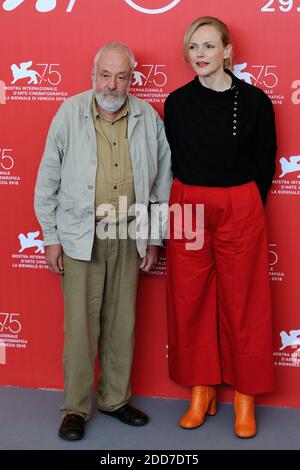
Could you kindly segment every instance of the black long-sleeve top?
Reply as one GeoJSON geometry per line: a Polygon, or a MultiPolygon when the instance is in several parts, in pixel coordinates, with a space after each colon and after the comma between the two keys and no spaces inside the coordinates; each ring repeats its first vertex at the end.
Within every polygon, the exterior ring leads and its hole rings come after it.
{"type": "Polygon", "coordinates": [[[171,93],[168,97],[165,104],[165,126],[167,138],[171,147],[173,175],[185,184],[216,187],[224,187],[240,185],[254,180],[257,184],[264,204],[275,170],[275,158],[277,149],[273,107],[269,98],[262,90],[244,82],[233,75],[230,71],[225,70],[232,78],[232,88],[221,93],[202,86],[197,76],[189,83],[171,93]]]}

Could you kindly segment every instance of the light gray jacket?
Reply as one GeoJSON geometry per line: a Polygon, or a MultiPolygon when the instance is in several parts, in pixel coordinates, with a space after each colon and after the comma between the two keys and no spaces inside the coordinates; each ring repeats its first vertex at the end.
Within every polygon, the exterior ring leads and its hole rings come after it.
{"type": "MultiPolygon", "coordinates": [[[[89,90],[67,99],[60,107],[51,124],[39,170],[36,184],[34,205],[37,218],[43,230],[45,246],[60,243],[68,256],[82,260],[90,260],[95,231],[95,188],[97,165],[97,144],[92,115],[93,90],[89,90]]],[[[133,171],[136,202],[149,208],[150,203],[167,203],[172,179],[170,167],[170,150],[165,134],[163,123],[156,111],[145,101],[129,95],[128,137],[133,171]]],[[[137,248],[141,257],[145,256],[147,244],[160,244],[160,240],[151,240],[136,238],[137,248]]],[[[165,237],[167,210],[162,213],[157,212],[156,216],[164,219],[159,238],[165,237]]],[[[142,223],[148,224],[148,217],[142,223]]]]}

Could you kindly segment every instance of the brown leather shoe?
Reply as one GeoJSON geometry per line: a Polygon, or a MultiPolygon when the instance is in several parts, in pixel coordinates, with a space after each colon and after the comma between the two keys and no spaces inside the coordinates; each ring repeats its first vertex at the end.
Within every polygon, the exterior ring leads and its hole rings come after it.
{"type": "Polygon", "coordinates": [[[64,417],[58,432],[59,437],[66,440],[79,440],[83,438],[84,434],[84,430],[85,422],[84,418],[77,414],[73,414],[69,413],[64,417]]]}
{"type": "Polygon", "coordinates": [[[186,429],[192,429],[201,426],[203,423],[206,415],[214,416],[217,412],[216,387],[214,386],[192,386],[192,396],[189,408],[186,414],[183,416],[179,422],[180,426],[186,429]]]}
{"type": "Polygon", "coordinates": [[[255,407],[255,395],[245,395],[235,391],[234,402],[235,420],[235,424],[234,429],[237,436],[241,438],[250,438],[256,436],[256,430],[255,407]]]}

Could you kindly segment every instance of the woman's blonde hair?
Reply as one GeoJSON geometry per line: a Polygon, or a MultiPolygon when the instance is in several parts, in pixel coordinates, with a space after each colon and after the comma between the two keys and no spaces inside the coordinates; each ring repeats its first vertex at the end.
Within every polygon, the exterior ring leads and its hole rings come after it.
{"type": "MultiPolygon", "coordinates": [[[[184,58],[186,62],[189,62],[189,46],[191,38],[197,29],[202,26],[207,25],[215,27],[219,31],[221,35],[221,39],[225,48],[229,44],[231,44],[231,35],[229,29],[226,24],[217,18],[208,16],[203,16],[205,17],[200,17],[191,23],[186,32],[184,38],[184,58]]],[[[224,59],[224,68],[231,69],[232,67],[232,53],[228,59],[224,59]]]]}

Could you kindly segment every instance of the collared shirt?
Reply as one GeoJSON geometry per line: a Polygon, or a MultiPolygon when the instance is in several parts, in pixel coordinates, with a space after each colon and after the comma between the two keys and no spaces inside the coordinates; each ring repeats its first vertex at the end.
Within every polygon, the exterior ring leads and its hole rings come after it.
{"type": "MultiPolygon", "coordinates": [[[[117,220],[119,220],[125,216],[130,206],[135,203],[135,198],[133,174],[127,135],[129,104],[127,99],[122,107],[117,114],[114,120],[107,120],[97,110],[95,99],[93,101],[93,119],[96,132],[98,165],[96,177],[95,208],[97,209],[102,204],[111,204],[114,208],[117,220]],[[127,196],[127,206],[119,207],[119,196],[127,196]]],[[[108,210],[104,213],[96,215],[97,220],[108,215],[108,210]]]]}

